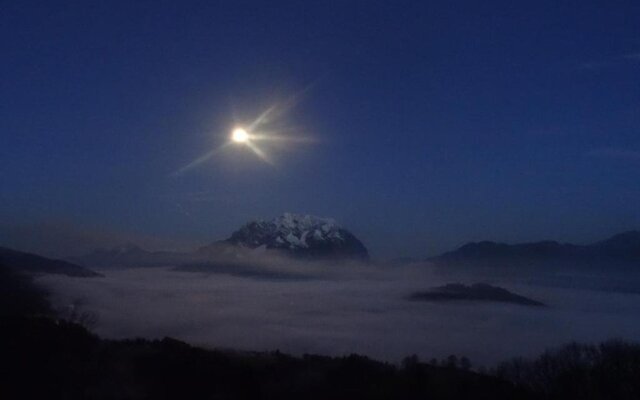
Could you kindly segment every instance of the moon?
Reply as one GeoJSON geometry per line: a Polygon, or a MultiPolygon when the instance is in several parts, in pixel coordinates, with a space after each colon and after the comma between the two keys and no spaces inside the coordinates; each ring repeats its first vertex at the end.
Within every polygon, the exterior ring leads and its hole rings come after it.
{"type": "Polygon", "coordinates": [[[234,129],[231,135],[231,138],[234,142],[239,143],[246,143],[249,139],[249,135],[247,131],[244,129],[239,127],[234,129]]]}

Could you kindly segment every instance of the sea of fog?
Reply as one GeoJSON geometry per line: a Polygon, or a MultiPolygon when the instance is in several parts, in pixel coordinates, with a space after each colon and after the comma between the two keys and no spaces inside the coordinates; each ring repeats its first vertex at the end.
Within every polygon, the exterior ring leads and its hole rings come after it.
{"type": "Polygon", "coordinates": [[[181,272],[166,268],[103,270],[104,278],[75,278],[51,275],[38,278],[51,292],[53,304],[61,310],[80,299],[85,310],[97,313],[99,319],[93,330],[103,338],[161,338],[167,336],[205,347],[263,351],[278,350],[298,355],[308,353],[331,355],[362,354],[378,359],[397,362],[407,355],[416,354],[422,359],[443,358],[451,354],[468,356],[475,365],[489,366],[514,356],[533,356],[547,348],[572,341],[591,342],[614,338],[640,340],[640,294],[548,286],[541,280],[486,278],[446,278],[421,265],[394,267],[352,265],[344,266],[301,265],[275,266],[272,274],[250,274],[181,272]],[[546,308],[497,303],[436,303],[408,301],[406,297],[411,293],[454,281],[464,283],[487,282],[548,304],[546,308]]]}

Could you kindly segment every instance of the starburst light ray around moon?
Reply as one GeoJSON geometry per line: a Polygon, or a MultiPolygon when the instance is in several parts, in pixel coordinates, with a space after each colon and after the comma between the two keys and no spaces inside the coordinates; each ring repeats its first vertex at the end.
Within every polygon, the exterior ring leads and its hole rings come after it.
{"type": "Polygon", "coordinates": [[[311,86],[302,91],[281,102],[272,105],[262,112],[252,121],[245,124],[237,123],[229,133],[228,138],[224,144],[208,152],[172,173],[172,177],[181,175],[197,167],[210,160],[221,151],[231,151],[233,147],[247,148],[251,151],[261,160],[272,165],[276,165],[266,148],[271,144],[281,146],[316,142],[316,138],[301,135],[299,130],[283,127],[282,122],[286,113],[298,104],[304,94],[311,86]]]}

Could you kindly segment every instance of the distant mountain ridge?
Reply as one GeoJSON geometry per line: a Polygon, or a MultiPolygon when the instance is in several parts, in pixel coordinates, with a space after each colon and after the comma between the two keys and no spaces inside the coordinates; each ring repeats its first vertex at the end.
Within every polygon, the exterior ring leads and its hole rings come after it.
{"type": "Polygon", "coordinates": [[[368,260],[369,256],[366,247],[349,231],[341,227],[332,219],[298,214],[287,213],[270,220],[259,220],[248,222],[230,235],[227,239],[217,241],[191,252],[149,251],[130,243],[108,249],[97,249],[92,252],[79,257],[68,258],[69,261],[96,268],[130,268],[193,265],[203,265],[211,261],[223,259],[227,261],[237,259],[244,259],[259,256],[263,250],[273,250],[282,255],[313,259],[345,259],[368,260]]]}
{"type": "Polygon", "coordinates": [[[612,265],[622,267],[640,266],[640,231],[627,231],[589,245],[580,245],[550,241],[545,241],[517,244],[513,245],[488,241],[468,243],[453,251],[447,252],[429,260],[437,265],[444,266],[478,265],[498,267],[530,265],[543,263],[561,266],[593,266],[612,265]]]}
{"type": "Polygon", "coordinates": [[[284,253],[305,258],[336,259],[356,259],[365,260],[369,258],[368,252],[363,243],[347,230],[341,227],[332,219],[298,214],[286,213],[269,221],[261,220],[249,222],[233,233],[229,238],[198,249],[200,254],[213,254],[223,251],[228,251],[230,246],[234,248],[279,250],[284,253]]]}
{"type": "Polygon", "coordinates": [[[0,247],[0,264],[5,265],[17,271],[34,274],[44,273],[51,274],[58,274],[76,277],[97,277],[102,275],[82,266],[62,260],[48,258],[33,254],[10,249],[6,248],[0,247]]]}
{"type": "Polygon", "coordinates": [[[115,247],[108,249],[97,249],[92,252],[82,256],[69,259],[73,261],[96,268],[122,268],[145,267],[171,266],[191,261],[196,257],[194,253],[163,251],[148,251],[134,244],[129,243],[124,245],[115,247]]]}

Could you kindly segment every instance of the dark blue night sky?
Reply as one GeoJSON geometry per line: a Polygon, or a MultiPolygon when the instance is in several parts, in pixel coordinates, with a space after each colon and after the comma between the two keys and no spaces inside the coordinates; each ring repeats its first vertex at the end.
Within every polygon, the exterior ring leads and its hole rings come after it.
{"type": "Polygon", "coordinates": [[[375,256],[427,256],[470,240],[492,239],[510,242],[543,239],[584,242],[640,226],[640,1],[579,1],[335,1],[245,2],[241,1],[55,2],[14,1],[0,3],[0,181],[0,218],[8,225],[53,221],[202,243],[223,237],[249,219],[273,217],[287,211],[334,217],[361,237],[375,256]],[[224,142],[235,120],[248,121],[265,109],[303,91],[299,102],[282,120],[296,134],[310,135],[317,141],[273,149],[274,165],[266,164],[245,149],[228,148],[183,175],[173,172],[224,142]]]}

